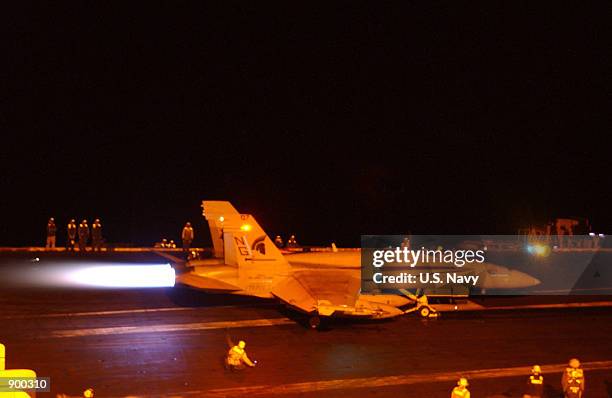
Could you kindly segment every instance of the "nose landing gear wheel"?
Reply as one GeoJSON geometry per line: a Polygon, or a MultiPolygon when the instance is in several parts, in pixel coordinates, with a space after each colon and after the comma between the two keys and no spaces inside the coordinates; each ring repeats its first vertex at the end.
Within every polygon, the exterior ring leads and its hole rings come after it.
{"type": "Polygon", "coordinates": [[[424,306],[420,308],[419,311],[420,316],[424,318],[428,318],[430,314],[431,310],[427,307],[424,306]]]}

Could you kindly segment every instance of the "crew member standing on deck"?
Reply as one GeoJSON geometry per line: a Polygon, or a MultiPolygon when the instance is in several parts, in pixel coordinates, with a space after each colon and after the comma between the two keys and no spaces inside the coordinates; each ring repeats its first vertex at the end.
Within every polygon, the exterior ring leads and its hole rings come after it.
{"type": "Polygon", "coordinates": [[[88,242],[89,236],[89,227],[87,223],[87,220],[84,219],[79,225],[78,230],[78,239],[79,251],[83,252],[86,251],[86,247],[88,242]]]}
{"type": "Polygon", "coordinates": [[[181,236],[183,244],[183,251],[187,252],[190,248],[192,242],[194,238],[194,232],[190,222],[187,222],[184,227],[182,231],[182,235],[181,236]]]}
{"type": "Polygon", "coordinates": [[[298,244],[295,235],[291,235],[287,242],[286,248],[297,248],[298,246],[298,244]]]}
{"type": "Polygon", "coordinates": [[[54,218],[50,218],[47,225],[47,231],[46,248],[55,248],[56,244],[56,232],[57,230],[54,218]]]}
{"type": "Polygon", "coordinates": [[[102,235],[102,226],[100,220],[101,219],[95,219],[94,224],[93,222],[91,231],[92,239],[92,243],[93,251],[100,251],[102,247],[103,238],[102,235]]]}
{"type": "Polygon", "coordinates": [[[67,240],[66,244],[67,250],[72,251],[76,250],[75,249],[76,240],[77,232],[77,226],[75,220],[76,219],[71,219],[67,226],[67,240]]]}
{"type": "Polygon", "coordinates": [[[565,398],[582,398],[584,394],[585,386],[585,382],[584,373],[582,368],[580,368],[580,364],[579,359],[573,358],[569,362],[569,366],[565,370],[562,377],[562,386],[565,398]]]}

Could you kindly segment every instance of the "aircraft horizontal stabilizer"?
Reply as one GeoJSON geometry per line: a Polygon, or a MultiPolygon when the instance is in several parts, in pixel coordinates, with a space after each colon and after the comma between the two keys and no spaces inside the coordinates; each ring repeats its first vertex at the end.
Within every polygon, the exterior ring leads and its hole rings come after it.
{"type": "Polygon", "coordinates": [[[273,295],[283,302],[304,312],[309,313],[316,310],[317,302],[298,280],[291,276],[284,279],[273,288],[271,292],[273,295]]]}
{"type": "Polygon", "coordinates": [[[192,273],[184,273],[176,276],[176,282],[181,284],[211,292],[233,292],[241,290],[241,289],[233,285],[224,282],[217,279],[200,276],[196,274],[192,273]]]}
{"type": "Polygon", "coordinates": [[[354,308],[359,294],[359,279],[351,277],[344,272],[322,270],[317,272],[309,271],[297,271],[274,286],[271,293],[286,304],[308,313],[317,311],[322,315],[330,315],[338,309],[347,309],[354,308]]]}

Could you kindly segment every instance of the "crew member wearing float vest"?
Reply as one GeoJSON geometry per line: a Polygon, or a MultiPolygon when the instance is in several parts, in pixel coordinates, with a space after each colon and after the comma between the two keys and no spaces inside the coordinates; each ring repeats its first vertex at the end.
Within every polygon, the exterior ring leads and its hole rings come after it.
{"type": "Polygon", "coordinates": [[[462,377],[458,380],[457,385],[452,391],[451,396],[451,398],[470,398],[470,393],[467,387],[469,384],[467,380],[467,379],[462,377]]]}
{"type": "Polygon", "coordinates": [[[523,398],[539,398],[543,397],[543,377],[541,374],[541,369],[539,365],[534,365],[532,369],[532,373],[529,377],[527,381],[526,393],[523,396],[523,398]]]}
{"type": "Polygon", "coordinates": [[[582,398],[584,394],[585,386],[585,382],[584,373],[582,368],[580,368],[580,363],[578,359],[572,358],[569,362],[569,367],[565,369],[562,378],[562,386],[565,398],[582,398]]]}

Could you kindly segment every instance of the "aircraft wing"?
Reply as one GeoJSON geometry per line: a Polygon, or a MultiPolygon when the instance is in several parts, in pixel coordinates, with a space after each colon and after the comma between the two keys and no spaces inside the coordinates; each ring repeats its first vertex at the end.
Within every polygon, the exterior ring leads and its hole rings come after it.
{"type": "Polygon", "coordinates": [[[285,303],[300,310],[308,313],[326,308],[350,307],[354,308],[358,298],[360,289],[360,280],[349,273],[332,270],[319,270],[315,272],[306,270],[296,272],[281,281],[274,286],[271,293],[276,297],[285,303]]]}

